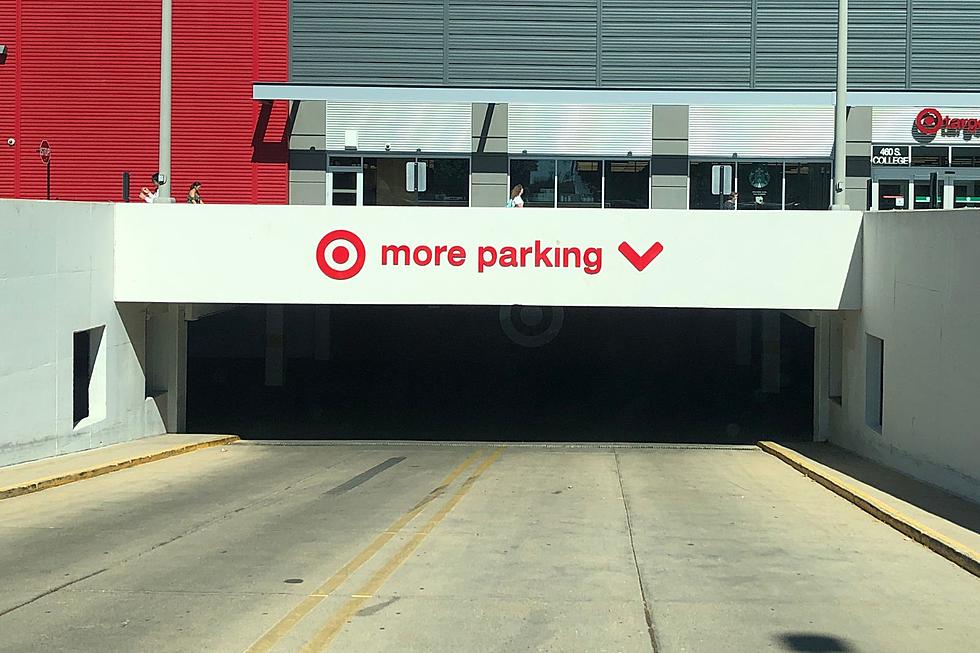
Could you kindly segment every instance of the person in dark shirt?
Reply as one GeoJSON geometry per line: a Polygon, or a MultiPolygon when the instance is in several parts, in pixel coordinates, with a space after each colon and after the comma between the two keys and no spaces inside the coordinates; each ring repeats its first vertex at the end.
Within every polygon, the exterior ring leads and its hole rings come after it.
{"type": "Polygon", "coordinates": [[[203,200],[200,193],[201,182],[195,180],[190,187],[187,197],[187,203],[192,204],[203,204],[203,200]]]}
{"type": "Polygon", "coordinates": [[[724,205],[725,210],[735,210],[738,200],[738,192],[732,192],[730,196],[725,200],[724,205]]]}

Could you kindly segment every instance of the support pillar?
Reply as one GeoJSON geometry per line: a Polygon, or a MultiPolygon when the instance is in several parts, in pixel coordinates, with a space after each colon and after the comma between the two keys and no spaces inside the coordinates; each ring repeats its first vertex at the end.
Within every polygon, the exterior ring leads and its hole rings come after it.
{"type": "Polygon", "coordinates": [[[269,305],[266,309],[266,338],[265,361],[265,386],[270,387],[280,387],[284,384],[285,358],[284,305],[269,305]]]}
{"type": "Polygon", "coordinates": [[[833,314],[821,311],[817,316],[816,325],[814,332],[814,351],[813,371],[814,375],[813,390],[813,433],[815,441],[828,441],[830,419],[829,398],[831,393],[829,388],[830,378],[829,366],[830,360],[830,339],[833,314]]]}
{"type": "Polygon", "coordinates": [[[780,312],[773,310],[762,311],[762,363],[761,390],[766,393],[779,393],[781,389],[780,332],[780,312]]]}

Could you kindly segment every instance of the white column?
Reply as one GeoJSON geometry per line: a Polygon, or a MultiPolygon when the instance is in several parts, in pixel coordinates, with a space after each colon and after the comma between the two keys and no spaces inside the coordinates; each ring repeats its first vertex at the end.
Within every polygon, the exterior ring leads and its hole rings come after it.
{"type": "Polygon", "coordinates": [[[318,361],[326,361],[330,359],[331,354],[331,350],[330,346],[331,340],[330,307],[317,305],[314,309],[314,358],[318,361]]]}
{"type": "Polygon", "coordinates": [[[767,310],[762,312],[762,369],[761,388],[764,393],[779,393],[781,389],[780,368],[780,312],[775,310],[767,310]]]}
{"type": "Polygon", "coordinates": [[[284,315],[284,305],[268,305],[266,309],[266,338],[265,361],[265,386],[270,387],[280,387],[284,384],[285,352],[284,315]]]}

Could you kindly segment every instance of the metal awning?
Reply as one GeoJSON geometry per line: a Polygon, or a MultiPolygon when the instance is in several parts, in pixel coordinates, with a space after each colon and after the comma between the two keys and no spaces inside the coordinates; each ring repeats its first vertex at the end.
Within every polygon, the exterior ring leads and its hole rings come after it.
{"type": "MultiPolygon", "coordinates": [[[[618,105],[644,104],[649,105],[687,105],[834,106],[835,97],[834,91],[666,90],[563,89],[539,88],[496,88],[316,85],[284,83],[254,83],[252,99],[261,101],[278,100],[367,102],[441,103],[461,102],[484,103],[618,105]]],[[[852,106],[980,106],[980,93],[965,93],[906,91],[849,91],[848,104],[852,106]]]]}

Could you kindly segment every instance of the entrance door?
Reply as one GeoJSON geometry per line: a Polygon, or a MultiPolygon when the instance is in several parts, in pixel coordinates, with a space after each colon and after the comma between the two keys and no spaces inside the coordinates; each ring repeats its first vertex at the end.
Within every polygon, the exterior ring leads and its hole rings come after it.
{"type": "Polygon", "coordinates": [[[360,206],[364,205],[363,196],[363,172],[362,161],[360,157],[340,157],[330,156],[327,172],[327,192],[330,204],[336,206],[360,206]]]}

